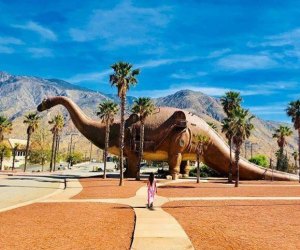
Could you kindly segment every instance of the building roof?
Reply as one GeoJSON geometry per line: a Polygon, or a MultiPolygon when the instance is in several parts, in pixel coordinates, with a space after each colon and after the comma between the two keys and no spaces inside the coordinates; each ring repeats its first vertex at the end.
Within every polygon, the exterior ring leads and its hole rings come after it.
{"type": "Polygon", "coordinates": [[[15,144],[19,144],[21,147],[19,148],[23,148],[26,147],[27,141],[28,140],[20,139],[7,138],[3,140],[6,141],[10,144],[9,145],[11,148],[12,149],[17,145],[15,144]]]}

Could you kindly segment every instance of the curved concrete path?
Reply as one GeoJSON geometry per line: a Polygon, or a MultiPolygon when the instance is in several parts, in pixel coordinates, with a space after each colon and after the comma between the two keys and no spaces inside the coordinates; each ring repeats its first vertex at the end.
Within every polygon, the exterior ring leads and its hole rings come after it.
{"type": "Polygon", "coordinates": [[[0,180],[0,212],[6,211],[15,208],[22,206],[28,205],[32,203],[36,202],[43,198],[47,198],[52,195],[63,190],[63,186],[61,186],[63,180],[55,179],[50,177],[28,176],[2,176],[0,180]]]}
{"type": "MultiPolygon", "coordinates": [[[[136,217],[135,228],[131,250],[164,249],[170,249],[174,250],[179,249],[194,249],[194,248],[189,238],[177,220],[161,208],[164,203],[172,201],[192,200],[196,201],[197,200],[247,200],[300,200],[300,197],[174,197],[170,198],[162,197],[157,195],[155,199],[155,206],[152,210],[146,208],[146,204],[147,190],[146,186],[142,187],[137,191],[135,196],[130,198],[100,199],[70,199],[74,196],[82,191],[82,187],[80,183],[77,179],[69,179],[67,182],[67,188],[63,190],[63,181],[60,185],[60,189],[50,194],[40,198],[8,208],[10,209],[34,203],[35,202],[66,202],[83,203],[87,202],[106,203],[114,203],[128,205],[134,209],[136,217]]],[[[166,185],[173,181],[161,183],[159,183],[158,186],[166,185]]],[[[185,181],[183,180],[178,180],[178,182],[185,181]]]]}

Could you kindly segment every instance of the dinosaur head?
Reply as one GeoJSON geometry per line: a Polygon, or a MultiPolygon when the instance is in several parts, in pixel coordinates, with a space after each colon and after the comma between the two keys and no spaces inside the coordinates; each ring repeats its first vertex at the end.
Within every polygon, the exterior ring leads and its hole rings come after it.
{"type": "Polygon", "coordinates": [[[51,98],[47,98],[43,99],[43,101],[37,106],[37,110],[40,112],[45,111],[43,110],[47,110],[49,109],[53,106],[51,102],[51,98]]]}

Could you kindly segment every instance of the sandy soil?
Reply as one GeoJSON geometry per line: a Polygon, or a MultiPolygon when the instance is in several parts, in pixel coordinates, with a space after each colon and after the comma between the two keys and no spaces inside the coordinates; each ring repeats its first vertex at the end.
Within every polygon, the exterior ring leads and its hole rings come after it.
{"type": "Polygon", "coordinates": [[[142,186],[146,185],[146,181],[138,181],[127,179],[124,180],[124,186],[119,186],[119,179],[108,179],[104,180],[100,178],[85,178],[79,180],[84,189],[77,195],[72,198],[75,199],[81,199],[104,198],[127,198],[135,196],[137,190],[142,186]]]}
{"type": "Polygon", "coordinates": [[[169,184],[169,185],[158,187],[158,193],[160,196],[171,197],[202,197],[206,196],[210,197],[231,196],[300,196],[300,184],[296,182],[256,182],[258,181],[251,182],[242,182],[238,188],[235,188],[233,184],[222,183],[218,182],[210,183],[202,183],[198,184],[194,182],[169,184]]]}
{"type": "Polygon", "coordinates": [[[0,213],[0,250],[47,249],[74,249],[78,250],[85,249],[129,249],[134,227],[134,213],[132,209],[126,206],[111,204],[79,203],[39,203],[0,213]]]}
{"type": "Polygon", "coordinates": [[[194,201],[186,201],[184,202],[171,202],[164,205],[164,210],[174,216],[182,226],[190,238],[193,244],[196,249],[265,249],[300,249],[300,201],[214,201],[206,202],[194,201]]]}

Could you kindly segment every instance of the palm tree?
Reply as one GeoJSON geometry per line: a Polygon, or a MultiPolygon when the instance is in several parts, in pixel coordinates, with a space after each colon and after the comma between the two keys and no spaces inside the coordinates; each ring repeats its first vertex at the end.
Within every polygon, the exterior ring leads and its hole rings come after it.
{"type": "Polygon", "coordinates": [[[104,170],[103,179],[107,178],[106,177],[106,164],[108,152],[109,145],[110,125],[113,123],[115,115],[116,115],[119,109],[117,104],[109,100],[107,100],[99,104],[97,113],[96,114],[102,119],[102,123],[104,123],[106,127],[105,130],[105,140],[104,159],[104,170]]]}
{"type": "Polygon", "coordinates": [[[20,146],[20,144],[16,143],[13,148],[13,157],[12,168],[12,172],[14,170],[15,166],[15,161],[16,153],[20,146]]]}
{"type": "Polygon", "coordinates": [[[209,142],[209,138],[207,136],[200,134],[196,134],[198,135],[194,135],[194,138],[193,143],[197,144],[196,145],[197,164],[197,183],[200,183],[200,162],[201,158],[203,155],[205,147],[207,147],[207,146],[209,142]]]}
{"type": "Polygon", "coordinates": [[[273,133],[273,138],[277,138],[277,143],[279,147],[279,149],[277,159],[277,169],[283,171],[287,169],[287,160],[285,159],[284,152],[284,148],[287,143],[286,138],[286,137],[291,136],[293,132],[292,132],[291,128],[290,128],[286,126],[280,125],[280,127],[276,129],[274,135],[273,133]]]}
{"type": "MultiPolygon", "coordinates": [[[[297,131],[298,129],[298,155],[300,155],[300,100],[298,100],[290,102],[286,110],[287,114],[292,118],[292,122],[294,123],[294,127],[297,131]]],[[[298,157],[299,164],[298,164],[300,168],[300,157],[298,157]]],[[[299,172],[299,183],[300,181],[300,170],[299,172]]]]}
{"type": "Polygon", "coordinates": [[[138,165],[138,169],[136,177],[137,180],[140,180],[140,166],[143,155],[144,143],[144,129],[146,118],[153,113],[155,109],[155,105],[153,103],[150,98],[145,97],[141,97],[135,100],[131,111],[139,116],[140,124],[140,139],[139,152],[138,165]]]}
{"type": "Polygon", "coordinates": [[[228,91],[230,92],[226,92],[224,96],[220,99],[224,111],[227,116],[228,117],[223,120],[222,128],[222,132],[224,132],[228,141],[229,146],[230,150],[230,162],[229,169],[228,182],[232,183],[232,175],[233,177],[232,170],[232,139],[233,135],[229,126],[229,124],[231,121],[233,117],[233,112],[236,108],[240,107],[240,103],[242,102],[242,97],[241,99],[240,93],[232,91],[228,91]]]}
{"type": "Polygon", "coordinates": [[[0,171],[4,170],[3,169],[3,163],[4,157],[9,157],[10,155],[10,150],[8,146],[4,143],[1,143],[0,146],[0,171]]]}
{"type": "Polygon", "coordinates": [[[111,66],[114,71],[114,73],[110,75],[110,81],[111,85],[116,86],[118,90],[118,95],[121,101],[120,106],[121,104],[121,111],[120,134],[120,143],[119,141],[120,153],[119,157],[120,159],[120,181],[119,185],[122,186],[123,184],[123,172],[124,160],[123,155],[124,145],[125,123],[125,114],[126,98],[126,94],[130,87],[130,86],[138,84],[137,83],[137,75],[139,75],[140,71],[139,69],[132,69],[132,65],[126,62],[120,62],[116,63],[111,66]]]}
{"type": "Polygon", "coordinates": [[[0,141],[1,143],[4,137],[4,133],[6,133],[10,134],[12,130],[12,124],[7,118],[7,117],[0,115],[0,141]]]}
{"type": "Polygon", "coordinates": [[[55,156],[57,149],[57,145],[56,140],[59,133],[62,129],[64,125],[64,119],[62,115],[60,114],[58,114],[48,122],[49,124],[53,125],[53,126],[50,131],[51,131],[53,135],[52,144],[51,156],[50,163],[50,173],[53,169],[55,172],[55,156]]]}
{"type": "Polygon", "coordinates": [[[24,172],[26,171],[28,155],[30,142],[31,136],[38,127],[39,126],[39,122],[41,118],[35,111],[34,113],[30,113],[24,117],[23,123],[28,125],[27,130],[27,140],[25,156],[24,172]]]}
{"type": "Polygon", "coordinates": [[[249,110],[246,110],[240,107],[239,107],[234,110],[233,109],[232,115],[233,119],[230,121],[229,125],[232,129],[233,134],[232,141],[235,147],[235,156],[236,176],[235,187],[238,187],[239,183],[239,160],[241,147],[243,143],[246,139],[250,137],[251,131],[254,127],[251,121],[254,117],[255,116],[250,116],[249,110]]]}
{"type": "Polygon", "coordinates": [[[217,132],[218,132],[218,128],[216,124],[212,122],[207,122],[208,125],[217,132]]]}

